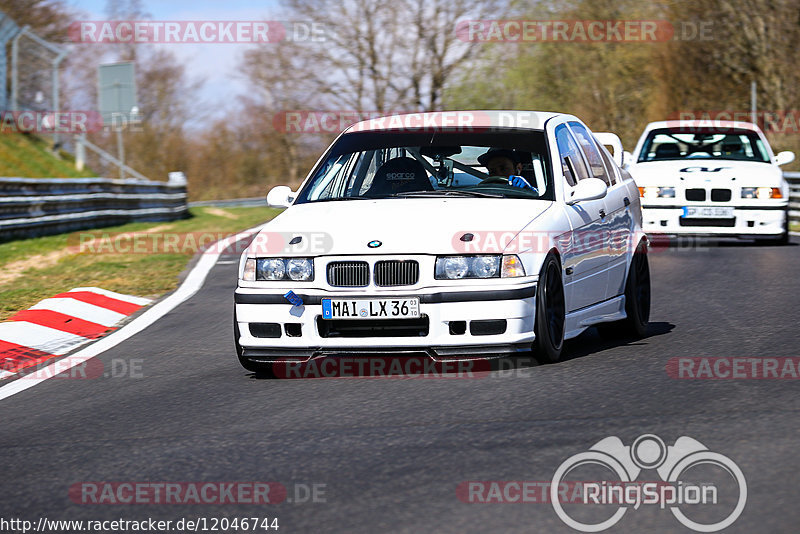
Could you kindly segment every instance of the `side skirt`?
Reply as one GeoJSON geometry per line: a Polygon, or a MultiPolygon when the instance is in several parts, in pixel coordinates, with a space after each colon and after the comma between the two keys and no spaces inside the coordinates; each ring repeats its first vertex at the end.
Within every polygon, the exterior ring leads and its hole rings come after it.
{"type": "Polygon", "coordinates": [[[565,339],[571,339],[578,336],[589,327],[599,323],[610,322],[627,318],[625,310],[625,298],[623,294],[613,298],[570,313],[566,315],[565,332],[565,339]]]}

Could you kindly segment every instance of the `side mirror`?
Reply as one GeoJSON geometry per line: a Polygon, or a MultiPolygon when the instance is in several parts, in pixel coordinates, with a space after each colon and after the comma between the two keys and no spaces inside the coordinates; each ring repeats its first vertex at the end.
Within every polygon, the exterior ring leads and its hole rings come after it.
{"type": "Polygon", "coordinates": [[[579,181],[568,196],[565,202],[569,205],[573,205],[583,201],[594,200],[604,198],[607,194],[608,188],[606,184],[603,180],[596,178],[586,178],[579,181]]]}
{"type": "Polygon", "coordinates": [[[282,186],[277,186],[271,189],[267,195],[266,201],[269,207],[276,208],[288,208],[295,200],[294,193],[289,186],[280,185],[282,186]]]}
{"type": "Polygon", "coordinates": [[[626,168],[632,163],[633,163],[633,157],[632,153],[628,151],[624,151],[623,156],[623,162],[621,166],[621,167],[626,168]]]}
{"type": "Polygon", "coordinates": [[[790,163],[795,160],[795,156],[794,152],[790,151],[782,151],[775,156],[775,163],[780,166],[790,163]]]}

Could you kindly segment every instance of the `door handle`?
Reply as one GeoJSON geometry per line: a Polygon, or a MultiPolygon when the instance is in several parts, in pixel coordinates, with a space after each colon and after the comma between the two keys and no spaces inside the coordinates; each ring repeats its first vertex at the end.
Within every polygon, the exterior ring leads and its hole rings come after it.
{"type": "Polygon", "coordinates": [[[600,218],[604,218],[606,217],[606,213],[602,208],[599,212],[600,218]]]}
{"type": "Polygon", "coordinates": [[[624,204],[626,207],[630,206],[630,201],[628,197],[624,197],[624,204]]]}

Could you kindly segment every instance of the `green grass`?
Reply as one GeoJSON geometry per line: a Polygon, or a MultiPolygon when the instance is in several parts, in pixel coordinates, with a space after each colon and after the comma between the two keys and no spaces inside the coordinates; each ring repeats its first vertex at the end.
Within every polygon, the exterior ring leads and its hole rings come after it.
{"type": "Polygon", "coordinates": [[[82,171],[76,170],[72,156],[61,150],[60,155],[64,159],[60,159],[51,153],[48,141],[33,135],[14,133],[0,133],[0,176],[15,177],[44,178],[61,177],[65,178],[92,177],[96,175],[86,168],[82,171]]]}
{"type": "Polygon", "coordinates": [[[790,223],[790,231],[799,232],[800,232],[800,223],[790,223]]]}
{"type": "Polygon", "coordinates": [[[96,248],[97,253],[88,252],[78,253],[75,246],[88,234],[99,239],[105,234],[116,234],[122,232],[140,232],[161,226],[156,235],[167,235],[200,232],[228,235],[260,224],[274,217],[280,211],[267,208],[222,208],[228,218],[211,208],[191,209],[192,218],[168,223],[136,223],[102,229],[23,240],[0,244],[0,277],[8,274],[10,269],[20,273],[16,278],[0,283],[0,320],[4,320],[20,310],[26,309],[41,300],[76,287],[94,286],[127,294],[156,298],[176,288],[181,274],[194,254],[158,253],[132,254],[101,252],[101,248],[96,248]],[[20,262],[50,254],[64,254],[49,264],[20,266],[20,262]]]}

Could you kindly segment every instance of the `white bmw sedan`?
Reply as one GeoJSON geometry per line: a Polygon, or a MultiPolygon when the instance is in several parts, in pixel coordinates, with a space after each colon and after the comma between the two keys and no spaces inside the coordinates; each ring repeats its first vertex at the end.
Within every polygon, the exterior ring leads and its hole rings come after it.
{"type": "Polygon", "coordinates": [[[794,160],[794,154],[787,151],[774,155],[764,134],[756,125],[745,122],[705,121],[675,121],[649,123],[641,136],[626,168],[634,177],[641,192],[645,231],[651,234],[680,235],[756,239],[783,245],[788,241],[788,186],[779,167],[794,160]]]}
{"type": "Polygon", "coordinates": [[[564,342],[596,324],[608,332],[644,336],[649,319],[650,295],[647,237],[642,231],[639,195],[633,179],[616,164],[622,157],[620,140],[612,134],[592,134],[580,120],[570,115],[534,112],[472,111],[397,115],[358,123],[345,130],[324,153],[296,192],[283,185],[272,189],[266,199],[271,206],[288,208],[261,229],[241,257],[235,299],[234,327],[236,348],[241,365],[254,372],[269,372],[275,362],[294,362],[345,354],[422,353],[436,361],[472,359],[527,352],[534,348],[544,361],[558,361],[564,342]],[[601,142],[615,146],[612,157],[601,142]]]}

